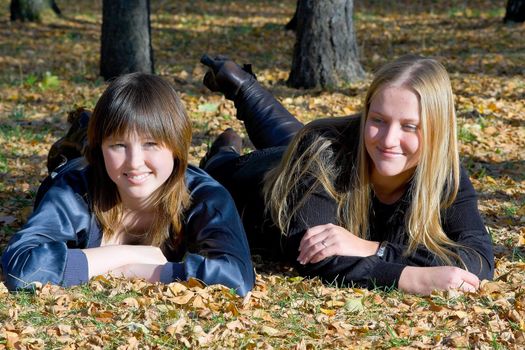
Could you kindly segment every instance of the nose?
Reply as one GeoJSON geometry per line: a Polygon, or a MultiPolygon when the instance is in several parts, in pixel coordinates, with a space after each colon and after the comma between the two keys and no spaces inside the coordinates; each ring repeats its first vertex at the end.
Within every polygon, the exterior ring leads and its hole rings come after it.
{"type": "Polygon", "coordinates": [[[131,169],[139,169],[144,163],[144,153],[142,148],[138,145],[131,145],[131,146],[127,148],[126,153],[126,158],[128,165],[131,169]]]}
{"type": "Polygon", "coordinates": [[[382,134],[382,146],[385,148],[393,148],[399,145],[399,129],[393,124],[389,124],[384,127],[382,134]]]}

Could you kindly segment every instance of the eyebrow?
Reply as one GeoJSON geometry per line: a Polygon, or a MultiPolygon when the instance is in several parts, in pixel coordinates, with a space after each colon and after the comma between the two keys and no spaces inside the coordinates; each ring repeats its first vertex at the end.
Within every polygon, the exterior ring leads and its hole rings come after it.
{"type": "MultiPolygon", "coordinates": [[[[415,124],[419,124],[420,122],[420,120],[411,118],[404,118],[400,120],[403,122],[407,122],[415,124]]],[[[368,112],[369,114],[372,113],[381,116],[381,117],[390,118],[390,117],[391,116],[385,115],[377,111],[373,110],[369,110],[368,112]]]]}

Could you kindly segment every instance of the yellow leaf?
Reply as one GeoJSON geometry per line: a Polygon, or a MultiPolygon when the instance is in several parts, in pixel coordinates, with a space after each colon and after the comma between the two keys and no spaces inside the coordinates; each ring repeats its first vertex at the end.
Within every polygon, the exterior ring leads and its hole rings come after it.
{"type": "Polygon", "coordinates": [[[327,307],[332,308],[340,307],[345,305],[345,302],[336,300],[331,300],[326,303],[326,305],[327,307]]]}
{"type": "Polygon", "coordinates": [[[330,309],[328,309],[320,308],[320,311],[324,314],[328,316],[332,316],[336,314],[336,310],[330,309]]]}
{"type": "Polygon", "coordinates": [[[488,183],[493,185],[497,185],[498,184],[496,180],[492,177],[488,175],[484,177],[484,180],[488,183]]]}
{"type": "Polygon", "coordinates": [[[226,307],[226,311],[228,312],[228,311],[232,313],[233,316],[237,316],[241,314],[240,313],[238,309],[234,303],[230,302],[226,307]]]}
{"type": "Polygon", "coordinates": [[[261,328],[261,332],[269,336],[276,336],[280,334],[280,331],[274,328],[268,326],[264,326],[264,324],[261,328]]]}

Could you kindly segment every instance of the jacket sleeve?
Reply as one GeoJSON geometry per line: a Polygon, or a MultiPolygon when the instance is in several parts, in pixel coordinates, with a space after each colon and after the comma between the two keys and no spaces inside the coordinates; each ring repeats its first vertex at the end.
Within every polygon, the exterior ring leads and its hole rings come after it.
{"type": "MultiPolygon", "coordinates": [[[[302,274],[310,276],[318,276],[327,282],[341,284],[353,284],[370,288],[377,287],[396,287],[402,271],[405,266],[438,266],[444,264],[423,246],[410,256],[404,255],[407,245],[388,242],[383,257],[371,256],[367,257],[335,256],[314,264],[301,265],[297,264],[299,270],[302,274]]],[[[462,170],[460,190],[454,203],[445,213],[443,227],[446,235],[461,246],[456,250],[466,266],[458,263],[457,267],[464,267],[482,279],[492,279],[494,268],[494,260],[491,240],[485,228],[477,207],[477,199],[476,194],[464,170],[462,170]]],[[[321,189],[312,193],[305,206],[299,209],[292,223],[290,233],[286,240],[286,255],[295,262],[298,255],[298,249],[300,241],[308,228],[318,225],[338,222],[336,217],[337,209],[335,201],[321,189]]],[[[402,227],[400,232],[405,232],[402,227]]]]}
{"type": "MultiPolygon", "coordinates": [[[[460,245],[453,248],[463,261],[456,266],[464,268],[475,274],[481,279],[493,279],[494,263],[493,246],[478,209],[476,193],[465,170],[461,167],[460,187],[456,198],[451,207],[444,211],[442,220],[443,230],[450,239],[460,245]]],[[[443,264],[424,247],[419,248],[411,256],[404,256],[407,245],[387,243],[384,257],[385,261],[417,266],[435,266],[443,264]]]]}
{"type": "Polygon", "coordinates": [[[80,249],[90,224],[90,217],[86,202],[79,193],[72,188],[66,181],[59,181],[47,191],[24,227],[11,238],[2,256],[2,267],[6,285],[9,290],[32,289],[35,282],[56,284],[66,286],[78,284],[88,281],[88,273],[87,260],[84,254],[80,249]]]}
{"type": "Polygon", "coordinates": [[[338,209],[335,202],[325,191],[319,190],[310,194],[306,204],[299,209],[292,220],[284,248],[286,257],[293,261],[301,274],[310,277],[319,276],[323,281],[340,285],[352,285],[369,288],[382,287],[396,287],[402,271],[406,264],[385,261],[376,256],[363,257],[345,256],[332,256],[317,263],[302,265],[297,262],[299,244],[307,229],[313,226],[338,222],[336,215],[338,209]]]}
{"type": "Polygon", "coordinates": [[[196,185],[191,192],[192,205],[186,215],[186,224],[184,228],[184,233],[187,237],[189,249],[182,262],[177,263],[171,262],[166,264],[161,273],[161,281],[167,283],[177,280],[186,280],[191,277],[197,278],[207,284],[221,284],[236,290],[239,295],[243,296],[254,287],[255,276],[245,232],[233,200],[228,192],[218,183],[206,175],[207,179],[196,185]]]}

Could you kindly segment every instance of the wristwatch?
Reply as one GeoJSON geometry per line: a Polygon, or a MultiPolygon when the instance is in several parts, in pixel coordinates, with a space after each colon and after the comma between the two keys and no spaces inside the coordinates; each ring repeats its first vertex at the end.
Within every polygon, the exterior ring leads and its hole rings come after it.
{"type": "Polygon", "coordinates": [[[386,241],[382,241],[379,246],[377,251],[375,255],[381,258],[384,256],[385,250],[388,242],[386,241]]]}

